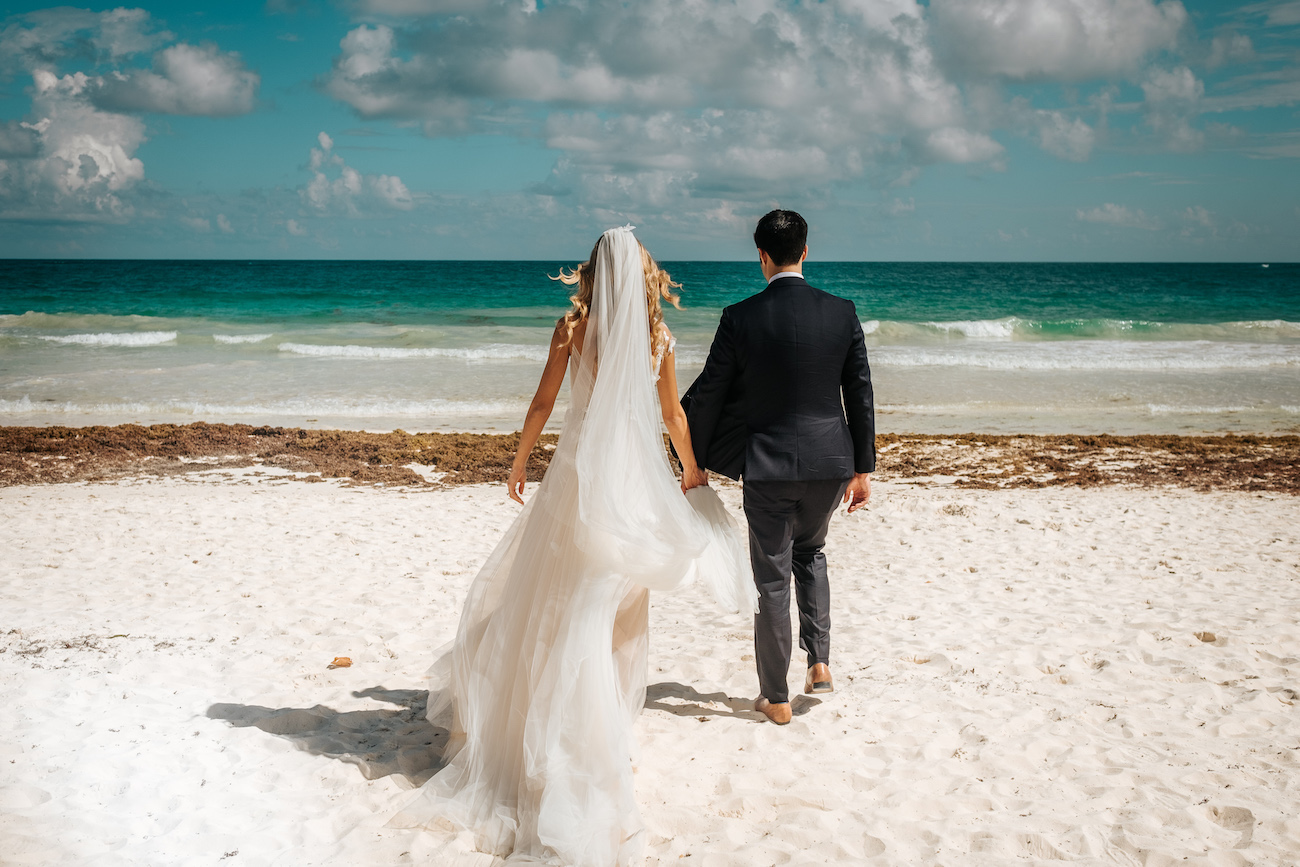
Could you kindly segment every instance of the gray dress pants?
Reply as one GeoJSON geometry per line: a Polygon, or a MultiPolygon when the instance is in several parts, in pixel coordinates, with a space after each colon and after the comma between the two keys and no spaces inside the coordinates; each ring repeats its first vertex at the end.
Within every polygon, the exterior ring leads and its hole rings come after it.
{"type": "Polygon", "coordinates": [[[787,679],[792,647],[790,612],[790,581],[793,574],[800,625],[800,646],[807,654],[808,666],[829,662],[830,600],[825,557],[822,551],[831,515],[842,501],[849,479],[805,481],[744,481],[744,511],[748,520],[751,560],[760,603],[754,626],[755,655],[761,695],[774,704],[789,701],[787,679]]]}

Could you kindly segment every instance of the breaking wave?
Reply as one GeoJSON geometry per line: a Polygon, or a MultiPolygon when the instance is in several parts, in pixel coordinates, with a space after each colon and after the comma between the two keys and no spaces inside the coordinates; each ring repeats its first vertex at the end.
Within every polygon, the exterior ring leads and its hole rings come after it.
{"type": "Polygon", "coordinates": [[[520,415],[527,406],[526,402],[507,400],[384,400],[315,398],[244,404],[173,400],[97,403],[34,401],[27,396],[16,400],[0,399],[0,415],[39,413],[78,415],[146,416],[172,414],[217,419],[231,416],[367,418],[406,417],[436,417],[441,415],[476,416],[520,415]]]}
{"type": "Polygon", "coordinates": [[[506,344],[490,344],[474,347],[386,347],[380,346],[313,344],[285,342],[278,345],[280,351],[298,355],[320,357],[391,359],[444,357],[474,360],[519,359],[533,361],[545,361],[548,355],[549,346],[506,344]]]}
{"type": "Polygon", "coordinates": [[[179,335],[176,331],[151,331],[147,332],[108,332],[51,336],[43,334],[40,339],[54,343],[93,346],[134,347],[154,346],[175,341],[179,335]]]}

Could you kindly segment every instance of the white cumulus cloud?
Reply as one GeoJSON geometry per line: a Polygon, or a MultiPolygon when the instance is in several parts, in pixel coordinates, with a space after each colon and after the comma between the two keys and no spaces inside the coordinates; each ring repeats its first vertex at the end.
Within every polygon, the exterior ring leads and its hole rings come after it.
{"type": "Polygon", "coordinates": [[[967,163],[983,162],[992,160],[1003,152],[1003,147],[984,133],[972,132],[959,127],[947,127],[928,133],[921,150],[936,162],[967,163]]]}
{"type": "Polygon", "coordinates": [[[99,13],[62,5],[12,17],[0,25],[0,74],[26,73],[36,69],[51,70],[58,61],[74,56],[92,63],[103,61],[112,62],[132,55],[149,51],[172,38],[172,34],[157,28],[149,13],[143,9],[118,8],[99,13]]]}
{"type": "Polygon", "coordinates": [[[1144,108],[1148,125],[1160,137],[1167,148],[1177,151],[1196,151],[1204,145],[1204,133],[1192,127],[1192,121],[1198,113],[1200,102],[1204,94],[1204,85],[1187,66],[1171,69],[1153,68],[1142,82],[1142,89],[1145,97],[1144,108]]]}
{"type": "Polygon", "coordinates": [[[134,207],[122,196],[144,178],[144,164],[133,155],[145,138],[144,124],[136,117],[98,110],[84,96],[90,80],[80,73],[61,76],[38,70],[33,76],[33,116],[41,118],[27,127],[39,137],[39,156],[7,162],[6,170],[0,177],[0,206],[6,214],[71,219],[120,219],[132,213],[134,207]]]}
{"type": "Polygon", "coordinates": [[[517,2],[477,2],[473,14],[452,14],[453,4],[415,0],[370,0],[367,12],[424,16],[403,27],[363,24],[346,34],[323,88],[364,117],[416,121],[431,135],[508,131],[540,138],[565,155],[547,189],[601,193],[609,206],[637,195],[707,197],[720,209],[727,195],[779,194],[782,187],[800,188],[881,173],[886,181],[914,164],[1000,160],[1004,149],[988,132],[973,121],[960,89],[937,68],[928,39],[925,7],[911,0],[842,0],[797,7],[775,0],[681,3],[674,0],[557,2],[534,7],[517,2]]]}
{"type": "Polygon", "coordinates": [[[1193,223],[1206,228],[1213,228],[1215,224],[1213,214],[1203,206],[1198,205],[1188,207],[1181,212],[1182,218],[1188,222],[1193,223]]]}
{"type": "Polygon", "coordinates": [[[937,43],[946,65],[963,72],[1019,80],[1052,79],[1074,80],[1114,77],[1136,72],[1152,55],[1174,48],[1188,21],[1188,12],[1178,0],[971,0],[935,0],[930,4],[937,43]]]}
{"type": "Polygon", "coordinates": [[[1206,60],[1206,66],[1212,69],[1228,64],[1246,61],[1254,59],[1255,53],[1252,40],[1244,34],[1230,32],[1216,35],[1212,38],[1206,60]]]}
{"type": "Polygon", "coordinates": [[[260,78],[244,67],[238,55],[209,44],[196,46],[183,42],[156,51],[151,70],[120,68],[128,58],[155,50],[174,39],[142,9],[118,8],[99,13],[67,7],[57,7],[10,17],[0,24],[0,77],[22,73],[31,77],[30,108],[25,119],[0,124],[0,212],[4,217],[69,221],[122,220],[135,213],[134,195],[145,177],[145,165],[135,154],[146,138],[146,127],[137,114],[147,112],[220,116],[247,112],[253,105],[260,78]]]}
{"type": "Polygon", "coordinates": [[[1265,0],[1265,2],[1259,2],[1245,5],[1236,10],[1239,15],[1246,16],[1263,16],[1267,25],[1273,27],[1286,27],[1300,24],[1300,0],[1265,0]]]}
{"type": "Polygon", "coordinates": [[[238,53],[222,51],[214,44],[192,45],[182,42],[161,50],[154,58],[152,69],[113,73],[100,79],[94,97],[97,104],[110,110],[150,112],[181,115],[228,116],[243,114],[252,111],[261,76],[245,67],[238,53]]]}
{"type": "Polygon", "coordinates": [[[909,197],[905,202],[900,198],[895,198],[889,206],[888,211],[891,216],[900,216],[904,214],[909,214],[915,212],[915,198],[909,197]]]}
{"type": "Polygon", "coordinates": [[[34,156],[39,152],[40,142],[40,136],[38,130],[30,123],[15,121],[0,122],[0,159],[15,157],[29,157],[34,156]]]}
{"type": "MultiPolygon", "coordinates": [[[[96,31],[92,37],[94,44],[112,58],[124,57],[150,51],[159,44],[171,38],[172,34],[166,31],[154,30],[155,26],[149,12],[145,9],[120,7],[99,13],[96,31]]],[[[50,12],[71,11],[64,8],[49,10],[50,12]]]]}
{"type": "Polygon", "coordinates": [[[374,177],[371,185],[375,195],[390,207],[399,210],[411,210],[414,206],[411,193],[399,177],[381,174],[374,177]]]}
{"type": "Polygon", "coordinates": [[[1149,217],[1140,209],[1133,210],[1125,206],[1111,203],[1107,203],[1091,209],[1078,209],[1076,213],[1077,219],[1082,221],[1114,226],[1122,228],[1131,228],[1149,230],[1154,230],[1160,228],[1159,221],[1149,217]]]}
{"type": "Polygon", "coordinates": [[[319,214],[334,213],[356,215],[375,206],[396,210],[410,210],[415,206],[412,194],[399,177],[385,174],[365,175],[348,165],[341,156],[333,151],[333,139],[322,130],[317,137],[319,147],[311,148],[309,162],[312,179],[302,191],[303,201],[319,214]]]}
{"type": "Polygon", "coordinates": [[[1097,140],[1096,131],[1080,118],[1071,118],[1059,111],[1037,110],[1035,114],[1038,140],[1043,149],[1063,159],[1082,163],[1088,159],[1097,140]]]}
{"type": "MultiPolygon", "coordinates": [[[[726,210],[738,202],[832,190],[835,184],[862,178],[881,187],[909,184],[925,166],[937,163],[984,164],[1001,169],[1008,157],[1001,140],[1008,131],[1027,136],[1060,159],[1081,162],[1118,135],[1106,122],[1121,80],[1149,89],[1140,127],[1164,147],[1181,151],[1199,146],[1193,123],[1201,103],[1178,102],[1159,82],[1161,71],[1178,71],[1191,36],[1188,11],[1179,0],[902,0],[835,0],[795,6],[780,0],[642,0],[633,4],[612,0],[352,0],[349,5],[363,21],[343,36],[331,70],[318,84],[362,117],[419,124],[427,135],[500,134],[537,138],[561,154],[551,176],[534,191],[599,207],[626,209],[642,197],[726,210]],[[1007,102],[1002,91],[1014,81],[1050,81],[1070,84],[1093,80],[1112,90],[1070,106],[1035,104],[1040,94],[1007,102]]],[[[1226,37],[1216,50],[1223,56],[1241,56],[1246,46],[1226,37]]]]}

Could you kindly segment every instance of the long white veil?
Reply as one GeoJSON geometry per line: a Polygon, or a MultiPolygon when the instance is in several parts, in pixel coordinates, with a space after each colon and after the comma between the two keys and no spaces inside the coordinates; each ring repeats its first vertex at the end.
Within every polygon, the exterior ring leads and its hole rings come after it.
{"type": "Polygon", "coordinates": [[[578,388],[563,435],[577,438],[575,462],[579,487],[579,545],[614,571],[651,590],[672,590],[698,577],[726,610],[752,612],[755,595],[738,529],[713,489],[695,488],[684,499],[671,472],[660,431],[660,407],[655,384],[647,310],[647,292],[640,245],[629,226],[606,231],[599,245],[586,341],[581,354],[580,380],[590,378],[592,388],[584,409],[578,388]]]}

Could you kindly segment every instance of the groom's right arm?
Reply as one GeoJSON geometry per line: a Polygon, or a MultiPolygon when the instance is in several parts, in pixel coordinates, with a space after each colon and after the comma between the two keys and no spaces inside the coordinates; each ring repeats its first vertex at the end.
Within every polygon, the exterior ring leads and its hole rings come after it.
{"type": "Polygon", "coordinates": [[[688,413],[688,419],[693,446],[698,464],[707,468],[707,456],[727,397],[738,370],[732,309],[728,307],[724,309],[703,370],[691,388],[692,396],[688,413]]]}

